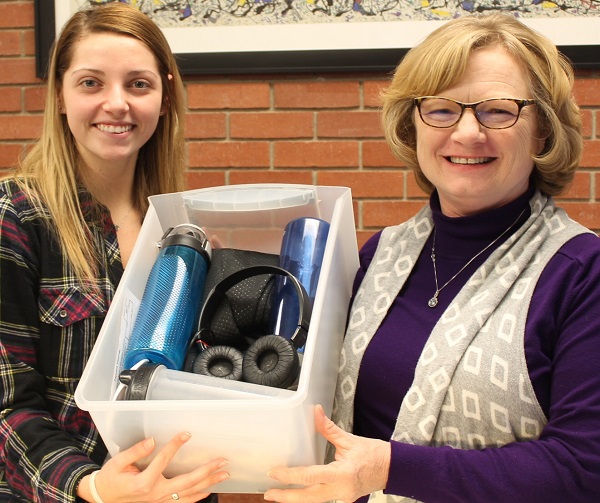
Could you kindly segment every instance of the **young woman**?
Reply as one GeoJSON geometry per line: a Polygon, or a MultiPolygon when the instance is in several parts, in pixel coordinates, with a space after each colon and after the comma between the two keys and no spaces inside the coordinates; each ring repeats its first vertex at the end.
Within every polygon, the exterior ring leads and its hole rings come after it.
{"type": "Polygon", "coordinates": [[[183,85],[172,53],[162,32],[148,17],[126,4],[115,2],[75,14],[64,27],[53,49],[47,84],[47,102],[42,135],[12,177],[0,183],[0,447],[0,500],[54,501],[156,501],[176,499],[191,503],[207,496],[206,488],[226,478],[224,459],[218,459],[187,474],[167,479],[161,474],[171,458],[190,437],[186,432],[175,437],[142,472],[134,464],[154,450],[152,439],[147,439],[105,462],[107,451],[89,415],[76,407],[74,393],[139,232],[149,195],[182,190],[184,163],[183,113],[183,85]]]}

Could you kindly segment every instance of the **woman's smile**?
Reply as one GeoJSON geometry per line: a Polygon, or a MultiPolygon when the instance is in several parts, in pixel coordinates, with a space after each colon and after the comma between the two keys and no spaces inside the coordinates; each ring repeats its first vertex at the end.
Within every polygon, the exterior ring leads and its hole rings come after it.
{"type": "MultiPolygon", "coordinates": [[[[417,155],[420,167],[427,178],[437,189],[443,213],[449,216],[469,215],[504,205],[526,192],[534,165],[533,158],[542,146],[537,139],[537,122],[534,107],[527,107],[522,110],[516,122],[509,127],[498,129],[483,127],[472,110],[466,110],[455,124],[449,127],[436,127],[426,124],[415,109],[414,118],[417,135],[417,155]]],[[[438,93],[440,97],[465,103],[470,103],[495,98],[526,99],[530,98],[529,82],[521,66],[504,48],[493,46],[476,51],[472,54],[462,77],[452,86],[438,93]]]]}
{"type": "Polygon", "coordinates": [[[88,35],[76,44],[70,67],[65,73],[61,96],[69,125],[77,144],[79,152],[88,167],[95,169],[101,165],[122,171],[126,167],[132,168],[135,164],[139,150],[152,137],[163,109],[163,88],[156,60],[152,52],[135,38],[105,33],[88,35]]]}
{"type": "Polygon", "coordinates": [[[126,125],[113,125],[101,123],[95,124],[95,125],[100,131],[108,133],[117,134],[121,134],[126,133],[132,130],[134,126],[130,124],[126,125]]]}
{"type": "Polygon", "coordinates": [[[453,164],[470,165],[474,165],[487,164],[493,161],[496,158],[488,157],[474,157],[476,158],[451,156],[446,158],[449,162],[453,164]]]}

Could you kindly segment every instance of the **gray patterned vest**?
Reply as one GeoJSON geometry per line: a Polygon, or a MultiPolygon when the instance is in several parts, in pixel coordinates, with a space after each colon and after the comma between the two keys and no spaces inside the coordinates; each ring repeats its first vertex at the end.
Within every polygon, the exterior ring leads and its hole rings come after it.
{"type": "MultiPolygon", "coordinates": [[[[392,439],[400,442],[431,446],[449,445],[461,449],[476,449],[538,438],[547,421],[537,401],[527,370],[524,348],[524,332],[530,301],[539,276],[560,247],[575,236],[590,231],[572,220],[546,196],[537,192],[530,201],[532,213],[526,222],[492,254],[468,281],[437,322],[420,356],[412,385],[402,402],[392,439]]],[[[352,431],[354,396],[360,363],[365,350],[412,270],[433,227],[430,209],[428,205],[406,223],[384,229],[375,255],[354,300],[342,352],[333,415],[334,422],[347,431],[352,431]]],[[[371,495],[370,502],[407,502],[415,500],[399,496],[384,495],[380,492],[371,495]]]]}

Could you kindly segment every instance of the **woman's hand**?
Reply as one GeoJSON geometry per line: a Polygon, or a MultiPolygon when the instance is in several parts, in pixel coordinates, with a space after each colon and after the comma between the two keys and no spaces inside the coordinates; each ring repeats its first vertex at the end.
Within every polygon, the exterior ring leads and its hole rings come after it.
{"type": "MultiPolygon", "coordinates": [[[[207,488],[228,478],[229,474],[219,470],[228,464],[224,458],[215,459],[188,473],[168,479],[162,473],[182,445],[190,439],[189,433],[181,433],[169,441],[156,455],[146,468],[142,472],[135,466],[136,462],[151,454],[155,447],[154,439],[150,438],[144,440],[111,458],[96,475],[95,484],[98,494],[104,503],[133,502],[172,502],[176,499],[178,503],[196,502],[208,496],[207,488]]],[[[79,486],[77,495],[89,501],[94,501],[90,489],[90,476],[85,476],[79,486]]]]}
{"type": "Polygon", "coordinates": [[[326,439],[333,444],[336,450],[335,461],[329,464],[304,467],[279,467],[271,470],[268,475],[281,483],[304,486],[297,489],[270,489],[264,495],[264,500],[285,503],[320,503],[332,500],[339,500],[351,503],[361,496],[383,489],[387,483],[391,450],[389,442],[361,437],[345,432],[334,424],[325,414],[321,406],[317,405],[315,409],[315,429],[326,439]]]}

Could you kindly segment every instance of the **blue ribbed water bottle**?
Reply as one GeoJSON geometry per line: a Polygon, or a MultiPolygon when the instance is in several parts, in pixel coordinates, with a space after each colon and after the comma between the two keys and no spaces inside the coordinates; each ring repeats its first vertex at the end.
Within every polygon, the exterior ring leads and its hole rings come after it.
{"type": "Polygon", "coordinates": [[[161,249],[149,275],[125,355],[125,368],[130,369],[137,363],[143,360],[165,365],[169,369],[178,370],[182,368],[188,345],[197,327],[203,292],[211,256],[211,247],[205,232],[200,228],[192,224],[182,224],[168,230],[162,238],[159,245],[161,249]]]}

